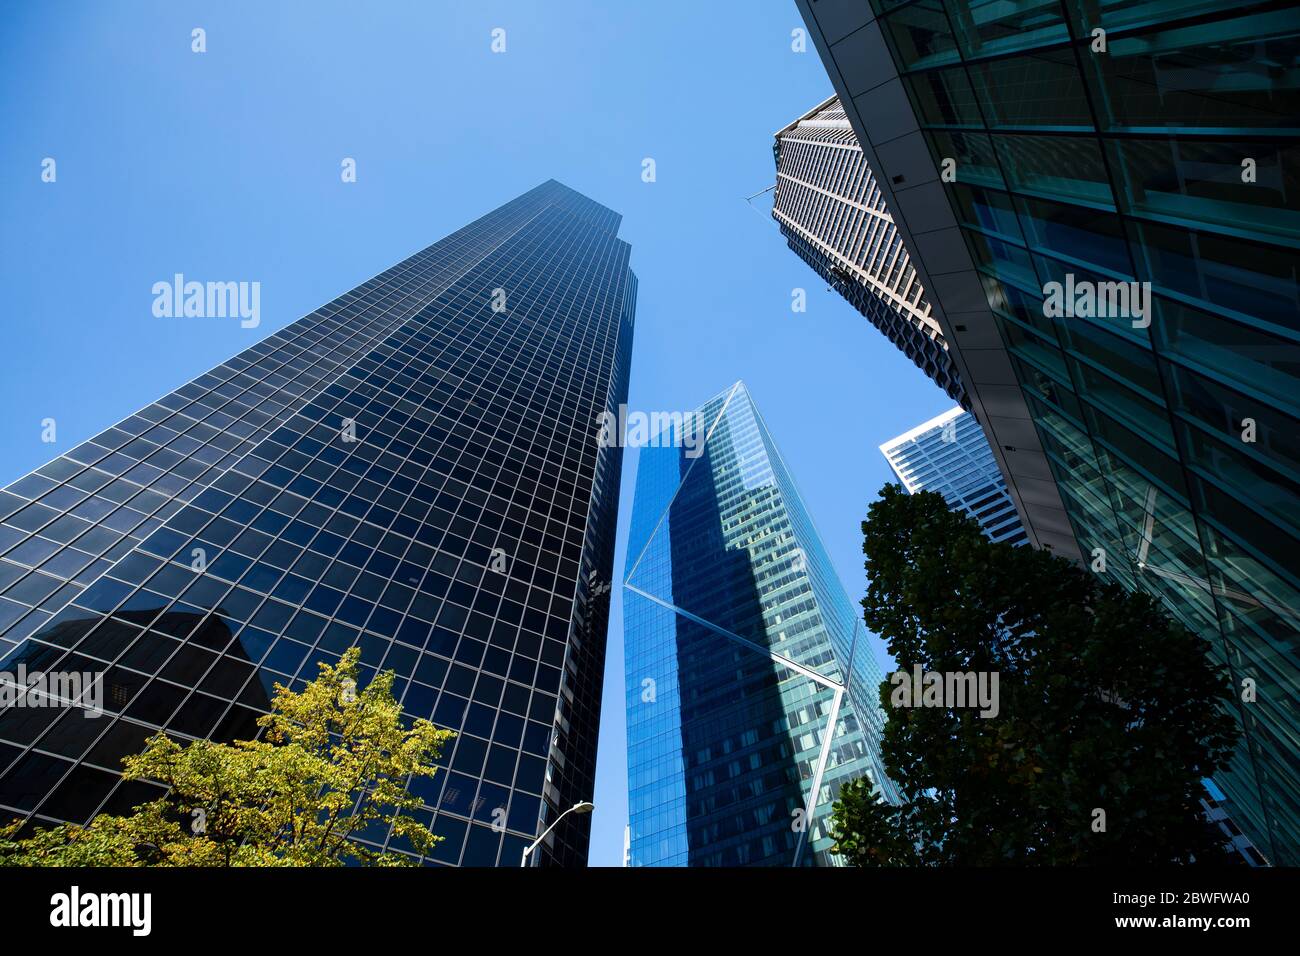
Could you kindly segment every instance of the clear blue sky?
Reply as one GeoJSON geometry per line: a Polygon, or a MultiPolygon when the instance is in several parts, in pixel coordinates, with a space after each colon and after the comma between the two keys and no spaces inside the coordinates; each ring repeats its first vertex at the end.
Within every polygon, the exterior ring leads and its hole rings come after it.
{"type": "MultiPolygon", "coordinates": [[[[47,2],[8,6],[0,39],[0,221],[4,343],[0,352],[0,483],[4,485],[284,325],[532,186],[553,176],[620,212],[641,284],[629,406],[647,411],[690,408],[742,377],[762,409],[852,597],[864,590],[858,523],[889,471],[876,445],[951,406],[951,402],[784,246],[774,225],[742,200],[773,182],[772,132],[833,92],[815,51],[792,52],[791,31],[802,24],[790,0],[518,2],[123,2],[47,2]],[[178,272],[200,279],[261,281],[262,325],[244,330],[232,319],[155,319],[151,285],[178,272]],[[357,159],[358,183],[340,183],[342,158],[357,159]],[[41,419],[56,419],[58,444],[40,442],[41,419]],[[791,313],[792,288],[807,288],[808,312],[791,313]],[[190,52],[193,27],[206,28],[208,53],[190,52]],[[57,160],[57,183],[40,182],[43,158],[57,160]],[[489,50],[494,27],[506,29],[506,53],[489,50]],[[657,161],[657,183],[640,180],[644,157],[657,161]]],[[[626,817],[621,608],[615,588],[591,857],[594,865],[619,865],[626,817]]],[[[620,569],[636,461],[625,468],[616,569],[620,569]]]]}

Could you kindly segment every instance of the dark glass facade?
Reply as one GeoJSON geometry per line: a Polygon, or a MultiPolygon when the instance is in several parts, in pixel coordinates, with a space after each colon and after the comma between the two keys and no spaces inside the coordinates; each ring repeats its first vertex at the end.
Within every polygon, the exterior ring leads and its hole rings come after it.
{"type": "Polygon", "coordinates": [[[866,775],[884,800],[898,799],[878,754],[884,718],[877,699],[882,676],[874,660],[860,613],[844,592],[788,471],[743,383],[737,383],[699,409],[706,441],[700,454],[664,441],[640,450],[624,587],[625,657],[630,826],[628,860],[631,866],[835,866],[828,826],[831,806],[846,781],[866,775]]]}
{"type": "MultiPolygon", "coordinates": [[[[0,669],[102,673],[104,716],[88,720],[77,707],[12,708],[0,713],[0,817],[82,822],[101,811],[121,812],[156,795],[149,784],[120,782],[120,761],[159,728],[178,738],[252,738],[276,681],[296,688],[357,644],[365,675],[392,668],[405,713],[457,731],[438,775],[413,782],[430,826],[443,837],[427,864],[518,866],[523,848],[563,810],[592,795],[622,450],[597,443],[597,417],[626,401],[636,288],[616,213],[550,180],[359,286],[0,491],[0,669]]],[[[585,865],[590,816],[569,815],[532,859],[540,865],[585,865]]],[[[383,831],[364,839],[402,851],[383,831]]]]}
{"type": "MultiPolygon", "coordinates": [[[[1205,637],[1239,689],[1254,684],[1257,696],[1236,704],[1244,736],[1229,770],[1216,778],[1231,816],[1273,864],[1300,865],[1300,445],[1300,17],[1293,3],[1216,0],[1081,0],[1011,5],[947,0],[849,4],[798,0],[839,91],[854,104],[849,116],[894,185],[886,199],[907,227],[918,269],[949,277],[938,299],[969,386],[1003,417],[980,421],[1010,437],[1023,407],[1034,430],[1000,442],[1042,451],[1066,519],[1082,556],[1105,552],[1107,575],[1160,597],[1174,616],[1205,637]],[[1060,315],[1046,305],[1051,283],[1150,283],[1147,314],[1060,315]],[[950,182],[938,174],[947,160],[955,174],[950,182]]],[[[1031,525],[1049,527],[1053,509],[1030,506],[1031,525]]],[[[1035,490],[1028,467],[1010,483],[1035,490]]]]}

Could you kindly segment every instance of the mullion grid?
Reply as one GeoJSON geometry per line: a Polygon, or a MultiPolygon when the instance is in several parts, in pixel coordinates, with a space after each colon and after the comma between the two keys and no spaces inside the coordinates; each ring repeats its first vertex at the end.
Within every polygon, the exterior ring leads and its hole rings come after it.
{"type": "MultiPolygon", "coordinates": [[[[233,372],[230,378],[223,380],[217,385],[209,388],[200,394],[188,399],[188,404],[176,409],[169,409],[170,414],[166,418],[154,423],[143,432],[133,435],[120,427],[136,417],[144,417],[139,412],[130,416],[77,447],[82,448],[89,443],[102,448],[96,440],[116,430],[121,431],[128,436],[127,440],[115,448],[109,448],[103,456],[90,462],[82,462],[66,454],[59,459],[75,463],[80,466],[77,472],[68,476],[55,486],[43,492],[37,499],[33,499],[18,508],[14,512],[26,509],[30,504],[36,503],[65,487],[74,479],[93,469],[98,472],[104,471],[99,466],[128,445],[153,428],[177,418],[185,418],[190,422],[185,431],[178,432],[174,439],[169,439],[168,444],[177,439],[185,437],[198,426],[206,424],[206,419],[218,414],[225,408],[235,404],[241,397],[250,393],[259,385],[264,383],[274,375],[281,374],[291,361],[300,356],[302,352],[295,353],[288,351],[295,346],[295,340],[314,333],[319,323],[312,325],[315,316],[331,306],[327,306],[292,324],[284,330],[276,333],[263,342],[251,347],[217,368],[222,368],[236,361],[241,361],[250,353],[262,352],[254,362],[244,368],[233,372]],[[201,399],[212,394],[223,385],[227,384],[242,374],[250,374],[247,369],[254,368],[281,352],[289,354],[290,358],[284,359],[275,367],[266,367],[264,375],[245,388],[239,395],[230,398],[223,406],[203,406],[209,410],[202,418],[196,418],[185,413],[184,409],[192,409],[201,403],[201,399]],[[277,338],[291,333],[292,337],[284,339],[268,351],[264,350],[277,338]]],[[[92,565],[101,560],[100,555],[105,555],[119,546],[129,538],[134,540],[135,536],[132,532],[150,525],[152,520],[157,513],[169,507],[170,502],[163,502],[160,506],[145,515],[143,519],[120,535],[117,542],[106,549],[92,553],[92,565]]],[[[202,483],[202,479],[218,471],[224,474],[226,469],[220,462],[207,463],[207,468],[171,497],[182,504],[200,492],[196,488],[202,483]]],[[[340,329],[352,326],[357,331],[363,326],[374,330],[374,319],[367,323],[359,315],[345,323],[341,323],[326,334],[317,336],[318,344],[322,344],[338,333],[340,329]]],[[[192,449],[182,460],[202,460],[199,456],[212,443],[224,435],[227,431],[216,426],[208,425],[215,433],[202,442],[199,448],[192,449]]],[[[196,384],[206,378],[213,377],[216,369],[206,374],[188,385],[181,387],[146,408],[167,407],[163,404],[167,399],[177,396],[190,389],[200,389],[204,387],[196,384]]],[[[54,523],[62,514],[56,513],[55,517],[36,529],[30,531],[27,536],[12,543],[5,551],[10,554],[40,532],[54,523]]],[[[94,524],[73,540],[59,543],[64,546],[41,559],[41,564],[43,564],[68,547],[73,546],[88,534],[98,528],[99,524],[94,524]]],[[[151,484],[138,485],[141,490],[134,493],[131,497],[120,502],[116,502],[116,512],[138,498],[142,492],[151,490],[151,484]]],[[[119,479],[133,486],[138,483],[123,476],[136,466],[132,466],[126,472],[114,474],[110,472],[102,472],[111,476],[105,486],[119,479]]],[[[104,565],[92,576],[87,577],[84,582],[84,586],[89,586],[107,569],[108,565],[104,565]]],[[[74,599],[74,595],[69,594],[61,604],[52,607],[52,613],[56,613],[70,601],[74,599]]],[[[282,414],[287,418],[296,413],[290,404],[282,405],[282,414]]],[[[24,577],[15,579],[9,587],[14,587],[24,582],[36,568],[34,566],[24,577]]],[[[228,452],[223,460],[228,461],[233,457],[238,457],[241,453],[237,451],[222,449],[228,452]]],[[[389,315],[400,305],[400,301],[380,314],[379,318],[389,315]]],[[[158,525],[151,525],[139,538],[143,541],[158,525]]],[[[375,329],[371,337],[372,341],[380,335],[384,334],[385,329],[375,329]]],[[[154,478],[155,482],[174,473],[173,471],[166,471],[154,478]]],[[[208,487],[221,476],[217,475],[201,487],[208,487]]],[[[124,550],[117,558],[124,557],[131,549],[134,545],[124,550]]],[[[254,442],[251,437],[244,442],[251,448],[254,442]]],[[[391,291],[380,296],[380,298],[392,298],[391,291]]],[[[342,363],[331,363],[331,372],[342,363]]],[[[46,620],[42,620],[34,625],[38,629],[46,620]]],[[[343,296],[333,301],[337,302],[345,298],[353,298],[349,296],[343,296]]],[[[31,617],[30,613],[23,617],[23,622],[31,617]]],[[[161,445],[156,451],[164,449],[168,445],[161,445]]],[[[257,406],[253,406],[249,411],[258,411],[257,406]]],[[[357,347],[357,351],[364,347],[364,343],[357,347]]],[[[270,416],[271,423],[275,421],[275,416],[270,416]]],[[[356,341],[355,333],[350,341],[356,341]]],[[[94,497],[96,493],[92,493],[87,497],[94,497]]],[[[324,375],[316,380],[323,381],[324,375]]],[[[236,424],[244,419],[236,419],[236,424]]],[[[336,321],[331,317],[328,321],[336,321]]],[[[413,281],[407,285],[414,285],[413,281]]],[[[178,462],[173,469],[179,466],[178,462]]],[[[340,307],[339,312],[344,311],[340,307]]],[[[84,504],[83,500],[79,505],[84,504]]]]}
{"type": "MultiPolygon", "coordinates": [[[[266,357],[266,355],[261,355],[260,357],[259,355],[259,360],[267,358],[266,357]]],[[[284,368],[286,363],[281,363],[281,365],[279,365],[279,368],[284,368]]],[[[131,436],[129,440],[134,441],[134,437],[139,437],[137,436],[131,436]]],[[[235,375],[238,375],[239,372],[235,372],[235,375]]],[[[219,384],[216,388],[220,388],[219,384]]],[[[131,418],[135,418],[135,416],[131,416],[131,418]]],[[[325,338],[323,337],[316,337],[319,338],[325,338]]],[[[278,348],[277,351],[279,351],[278,348]]],[[[242,369],[239,370],[242,371],[242,369]]],[[[233,377],[235,376],[230,376],[233,377]]],[[[231,380],[226,380],[229,381],[231,380]]],[[[215,390],[217,389],[212,389],[215,390]]],[[[246,391],[247,393],[247,388],[246,391]]]]}
{"type": "MultiPolygon", "coordinates": [[[[131,699],[123,703],[121,711],[116,720],[107,722],[103,732],[82,751],[82,755],[87,753],[102,740],[104,736],[119,720],[125,720],[131,723],[137,723],[137,721],[131,718],[125,717],[125,710],[140,697],[155,680],[160,680],[159,676],[185,645],[183,642],[178,642],[177,646],[167,658],[167,659],[160,664],[154,674],[145,674],[138,672],[147,679],[131,699]]],[[[47,727],[42,731],[38,733],[24,750],[23,754],[18,756],[9,764],[10,766],[20,760],[28,753],[34,750],[41,752],[37,749],[36,744],[47,736],[52,732],[57,720],[55,720],[47,727]]],[[[114,666],[118,666],[116,662],[119,661],[128,654],[138,641],[149,638],[149,633],[147,630],[141,630],[141,633],[135,636],[129,645],[124,648],[112,661],[108,662],[109,667],[105,668],[105,673],[114,666]]],[[[184,688],[192,692],[196,692],[198,686],[216,666],[220,663],[221,655],[217,654],[212,664],[209,668],[202,676],[195,679],[195,688],[184,688]]],[[[242,691],[242,686],[240,690],[231,694],[231,700],[227,702],[227,706],[221,717],[212,725],[219,726],[221,722],[234,706],[234,702],[242,691]]],[[[169,597],[166,602],[164,608],[159,614],[159,618],[178,602],[184,595],[184,591],[179,597],[173,598],[169,597]]],[[[103,625],[112,612],[96,612],[92,611],[91,613],[103,613],[103,617],[85,636],[90,637],[94,631],[103,625]]],[[[269,600],[269,596],[263,597],[259,595],[261,599],[256,607],[250,612],[249,617],[250,621],[269,600]]],[[[71,648],[61,648],[64,652],[63,657],[65,660],[72,657],[76,651],[75,647],[71,648]]],[[[135,590],[122,599],[122,603],[128,600],[144,586],[143,584],[135,585],[135,590]]],[[[101,805],[112,797],[115,791],[111,790],[105,796],[104,800],[101,805]]],[[[172,709],[172,712],[167,719],[174,715],[178,712],[180,705],[172,709]]],[[[68,768],[68,775],[79,765],[75,763],[68,768]]],[[[59,785],[57,784],[49,789],[51,795],[56,791],[59,785]]],[[[263,508],[261,512],[250,521],[250,526],[252,520],[256,520],[267,508],[263,508]]],[[[391,307],[382,314],[386,315],[393,310],[391,307]]],[[[151,578],[156,576],[162,568],[154,572],[151,578]]],[[[166,726],[166,719],[164,719],[162,726],[166,726]]],[[[273,371],[268,373],[268,376],[276,373],[273,371]]],[[[263,554],[271,545],[268,544],[267,549],[263,549],[263,554]]],[[[204,526],[206,527],[211,524],[211,520],[204,526]]],[[[179,736],[188,736],[177,732],[179,736]]],[[[250,678],[255,679],[255,675],[250,675],[250,678]]],[[[274,351],[280,351],[279,346],[274,351]]],[[[59,754],[54,756],[67,756],[59,754]]],[[[360,318],[354,321],[360,322],[360,318]]],[[[278,368],[284,368],[283,364],[278,368]]],[[[66,773],[63,779],[66,779],[67,775],[66,773]]],[[[78,655],[84,657],[84,654],[78,655]]],[[[306,318],[310,319],[311,315],[306,318]]],[[[270,648],[267,649],[269,654],[270,648]]],[[[372,339],[377,336],[372,336],[372,339]]]]}
{"type": "MultiPolygon", "coordinates": [[[[399,441],[398,436],[403,426],[398,426],[395,432],[387,438],[388,440],[383,447],[375,457],[375,462],[377,462],[383,455],[388,453],[386,449],[390,448],[394,442],[399,441]]],[[[263,506],[261,510],[254,516],[249,518],[244,526],[246,528],[252,528],[255,521],[268,510],[275,510],[270,506],[280,501],[280,497],[278,495],[273,501],[263,506]]],[[[207,674],[220,665],[221,660],[220,656],[214,655],[214,660],[203,676],[194,678],[195,688],[202,683],[207,674]]],[[[393,474],[393,478],[391,478],[385,488],[390,488],[397,475],[401,474],[400,468],[411,461],[410,452],[408,452],[407,456],[404,460],[401,465],[395,466],[392,470],[393,474]]],[[[411,356],[408,360],[403,369],[393,373],[389,378],[390,383],[395,380],[400,372],[409,368],[415,362],[415,356],[411,356]]],[[[456,423],[452,425],[452,428],[448,429],[446,433],[449,437],[452,433],[452,429],[454,429],[455,425],[466,419],[468,412],[468,403],[464,406],[466,407],[462,408],[461,416],[456,423]]],[[[380,421],[381,424],[386,421],[392,420],[394,411],[396,410],[396,399],[393,406],[389,408],[387,412],[380,421]]],[[[572,495],[570,495],[570,505],[566,510],[566,517],[569,519],[565,523],[567,527],[576,513],[572,510],[572,495]]],[[[431,419],[426,425],[424,434],[427,435],[430,429],[433,428],[435,423],[441,420],[441,416],[438,416],[431,419]]],[[[277,537],[271,537],[261,553],[264,554],[274,545],[275,541],[284,540],[277,537]]],[[[522,378],[516,382],[515,395],[519,394],[525,383],[525,382],[522,378]]],[[[518,490],[523,474],[522,467],[519,473],[516,477],[515,488],[516,492],[518,490]]],[[[394,571],[390,573],[385,584],[391,584],[395,580],[396,570],[396,565],[394,571]]],[[[397,347],[399,348],[403,345],[411,343],[412,335],[408,334],[405,338],[397,347]]],[[[559,391],[558,384],[558,380],[553,379],[551,393],[556,393],[559,391]]],[[[583,394],[589,395],[591,391],[589,383],[585,382],[583,384],[584,390],[583,394]]],[[[314,462],[321,460],[321,455],[324,450],[323,446],[312,460],[314,462]]],[[[397,556],[397,566],[400,566],[400,562],[406,555],[410,547],[399,556],[397,556]]],[[[261,598],[261,603],[259,607],[263,606],[270,601],[270,595],[261,598]]],[[[160,568],[153,573],[153,576],[147,579],[151,581],[155,578],[162,572],[162,568],[160,568]]],[[[588,340],[590,337],[584,337],[583,344],[590,350],[592,346],[588,340]]],[[[426,474],[432,470],[433,463],[431,454],[430,457],[430,464],[425,469],[426,474]]],[[[324,394],[324,391],[322,390],[313,401],[319,403],[324,394]]],[[[248,616],[250,621],[256,616],[257,610],[255,609],[250,612],[248,616]]],[[[228,382],[244,371],[241,369],[236,371],[234,375],[230,378],[225,381],[228,382]]],[[[301,408],[298,412],[287,416],[288,420],[294,419],[297,415],[301,413],[301,408]]],[[[213,516],[204,527],[210,526],[217,519],[213,516]]],[[[399,399],[404,399],[405,395],[409,395],[411,391],[411,387],[408,387],[405,393],[399,399]]],[[[518,363],[510,367],[506,372],[512,371],[518,367],[518,363]]],[[[440,354],[440,355],[445,354],[450,350],[445,346],[440,354]]],[[[331,513],[331,517],[334,515],[339,513],[337,506],[331,513]]],[[[304,465],[300,473],[304,473],[309,466],[310,465],[304,465]]],[[[341,466],[341,462],[340,465],[336,465],[334,469],[334,473],[338,473],[337,472],[341,466]]],[[[227,708],[227,712],[234,706],[233,703],[228,703],[227,708]]],[[[427,353],[428,349],[427,348],[420,353],[416,353],[416,356],[427,353]]],[[[407,494],[406,502],[411,501],[411,493],[407,494]]],[[[137,586],[136,593],[144,586],[142,584],[137,586]]],[[[392,533],[384,529],[379,529],[385,534],[392,533]]],[[[330,519],[325,517],[322,521],[327,524],[330,519]]],[[[396,349],[390,347],[389,351],[395,354],[396,349]]],[[[282,577],[290,571],[284,570],[281,574],[282,577]]],[[[577,480],[570,482],[575,485],[575,489],[578,484],[577,480]]],[[[551,508],[553,509],[555,500],[553,497],[551,504],[551,508]]],[[[134,722],[129,718],[121,718],[128,722],[134,722]]],[[[159,669],[158,673],[161,673],[162,667],[167,666],[164,663],[159,669]]],[[[89,746],[93,747],[97,743],[99,738],[89,746]]],[[[478,358],[480,358],[486,353],[484,352],[480,352],[478,358]]],[[[395,515],[400,515],[401,513],[400,509],[395,512],[395,515]]],[[[359,527],[362,522],[359,519],[356,526],[359,527]]],[[[508,676],[503,676],[502,680],[509,680],[508,676]]],[[[554,354],[556,350],[552,346],[551,353],[554,354]]],[[[178,603],[181,598],[179,597],[173,600],[178,603]]],[[[279,368],[284,368],[286,363],[282,363],[279,368]]],[[[268,590],[274,590],[273,586],[268,586],[268,590]]],[[[467,451],[467,448],[463,448],[462,455],[467,451]]],[[[408,424],[412,419],[408,418],[405,420],[408,424]]],[[[233,693],[231,696],[232,700],[237,696],[233,693]]],[[[305,500],[303,505],[300,509],[306,507],[306,503],[305,500]]],[[[544,462],[546,460],[545,456],[540,456],[544,462]]],[[[590,326],[590,322],[583,328],[585,329],[590,326]]],[[[436,339],[431,339],[430,344],[436,341],[436,339]]],[[[590,292],[590,283],[586,291],[590,292]]],[[[461,353],[463,355],[467,350],[463,349],[461,353]]],[[[563,536],[559,539],[563,545],[563,536]]],[[[288,621],[286,624],[282,630],[288,627],[288,621]]],[[[516,744],[515,747],[524,746],[521,744],[516,744]]],[[[483,391],[482,386],[476,391],[483,391]]],[[[307,548],[303,548],[302,553],[306,552],[307,548]]],[[[201,534],[203,530],[201,530],[195,534],[201,534]]],[[[530,448],[528,453],[532,453],[532,448],[530,448]]],[[[220,384],[213,389],[220,388],[220,384]]],[[[184,598],[184,591],[180,596],[184,598]]],[[[594,311],[589,314],[594,316],[594,311]]],[[[412,445],[412,450],[414,450],[415,445],[412,445]]],[[[251,674],[249,679],[254,679],[251,674]]],[[[270,424],[276,424],[273,420],[270,424]]],[[[259,445],[257,450],[260,450],[261,446],[259,445]]],[[[134,640],[140,640],[139,636],[134,640]]],[[[392,336],[389,341],[396,337],[392,336]]],[[[264,358],[267,356],[262,356],[258,358],[264,358]]],[[[245,388],[245,395],[248,390],[245,388]]],[[[473,397],[477,397],[477,392],[476,393],[473,397]]],[[[536,446],[537,442],[534,442],[534,446],[536,446]]],[[[574,378],[571,374],[570,379],[574,378]]],[[[562,464],[559,468],[563,469],[562,464]]],[[[105,733],[107,733],[107,728],[106,726],[105,733]]],[[[566,444],[565,448],[567,449],[568,445],[566,444]]],[[[546,358],[550,358],[549,354],[546,358]]],[[[345,377],[348,373],[344,373],[345,377]]],[[[572,438],[571,434],[568,438],[572,438]]],[[[318,536],[321,532],[317,532],[318,536]]],[[[308,542],[309,546],[312,542],[308,542]]],[[[552,595],[552,603],[554,599],[552,595]]],[[[174,602],[173,604],[168,606],[174,606],[174,602]]],[[[359,630],[357,634],[361,634],[359,630]]],[[[166,611],[161,612],[166,614],[166,611]]],[[[160,679],[155,676],[155,679],[160,679]]],[[[608,332],[606,336],[608,339],[608,332]]],[[[337,402],[335,406],[337,409],[337,402]]],[[[372,525],[372,527],[378,527],[373,525],[372,525]]],[[[299,554],[296,558],[301,556],[299,554]]],[[[179,651],[179,644],[177,649],[179,651]]],[[[224,381],[222,384],[226,384],[224,381]]],[[[355,392],[351,394],[355,395],[355,392]]],[[[451,579],[455,581],[455,578],[451,579]]],[[[119,655],[120,658],[123,655],[119,655]]],[[[393,519],[395,522],[396,518],[393,519]]],[[[107,801],[108,797],[105,798],[107,801]]],[[[417,380],[413,380],[413,382],[417,380]]],[[[407,476],[409,480],[409,476],[407,476]]],[[[286,523],[285,527],[287,527],[286,523]]]]}

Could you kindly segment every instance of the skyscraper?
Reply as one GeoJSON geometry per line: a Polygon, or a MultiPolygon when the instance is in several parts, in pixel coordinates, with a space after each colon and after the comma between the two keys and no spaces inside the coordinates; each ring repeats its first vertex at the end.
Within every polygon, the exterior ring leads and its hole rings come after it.
{"type": "Polygon", "coordinates": [[[1272,863],[1300,865],[1300,580],[1294,555],[1300,547],[1300,405],[1300,193],[1297,189],[1300,27],[1292,4],[1254,0],[1185,0],[997,5],[969,2],[797,3],[930,300],[977,416],[999,454],[1010,492],[1022,503],[1030,539],[1074,560],[1105,553],[1107,576],[1158,596],[1175,617],[1205,637],[1237,689],[1242,738],[1229,768],[1216,778],[1232,817],[1272,863]]]}
{"type": "Polygon", "coordinates": [[[967,404],[959,374],[947,354],[947,346],[889,212],[839,102],[833,96],[778,132],[775,138],[776,183],[772,214],[789,246],[954,400],[967,404]]]}
{"type": "Polygon", "coordinates": [[[940,493],[952,509],[962,511],[978,521],[989,540],[1019,545],[1027,540],[1012,500],[983,433],[973,417],[958,406],[878,446],[908,493],[928,490],[940,493]]]}
{"type": "Polygon", "coordinates": [[[676,431],[640,450],[624,589],[630,837],[630,866],[822,865],[834,863],[827,827],[830,808],[845,781],[867,775],[886,800],[898,799],[879,759],[879,737],[885,720],[877,699],[880,677],[860,615],[843,590],[790,476],[744,385],[739,382],[701,406],[703,447],[676,431]]]}
{"type": "MultiPolygon", "coordinates": [[[[636,288],[616,213],[551,180],[360,285],[11,485],[0,496],[4,517],[0,532],[0,668],[102,674],[104,716],[88,720],[76,706],[0,712],[0,818],[83,822],[99,811],[121,812],[158,794],[149,784],[120,782],[120,761],[159,728],[183,740],[252,738],[276,681],[296,687],[357,644],[365,675],[392,668],[405,713],[458,731],[438,775],[412,783],[441,842],[428,863],[518,866],[523,848],[561,811],[592,793],[622,450],[597,442],[599,416],[626,401],[636,288]]],[[[541,865],[586,863],[589,816],[570,815],[533,856],[541,865]]]]}

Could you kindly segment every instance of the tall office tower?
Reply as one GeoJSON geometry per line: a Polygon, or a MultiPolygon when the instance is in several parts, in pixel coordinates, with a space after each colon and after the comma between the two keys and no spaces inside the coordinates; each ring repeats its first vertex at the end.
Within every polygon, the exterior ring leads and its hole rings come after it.
{"type": "Polygon", "coordinates": [[[1230,768],[1216,778],[1233,818],[1273,864],[1300,865],[1300,454],[1294,439],[1300,431],[1300,150],[1296,147],[1300,96],[1300,23],[1293,4],[1252,0],[1108,0],[1019,4],[796,0],[927,293],[968,392],[1021,509],[1031,541],[1076,559],[1103,548],[1109,577],[1161,597],[1173,615],[1208,639],[1236,688],[1253,680],[1257,697],[1234,705],[1244,733],[1230,768]]]}
{"type": "Polygon", "coordinates": [[[845,781],[867,775],[885,799],[898,799],[878,756],[884,717],[877,699],[882,674],[873,660],[861,616],[842,588],[790,476],[744,384],[737,383],[698,410],[699,431],[671,426],[639,453],[624,595],[630,838],[630,866],[833,865],[827,828],[831,805],[845,781]]]}
{"type": "Polygon", "coordinates": [[[959,374],[948,355],[946,343],[890,215],[881,198],[881,193],[838,100],[833,96],[778,132],[773,147],[776,166],[776,182],[772,214],[789,246],[953,399],[964,406],[967,402],[959,374]]]}
{"type": "MultiPolygon", "coordinates": [[[[121,761],[160,728],[179,739],[251,739],[276,682],[298,687],[351,646],[360,645],[364,675],[392,668],[405,713],[457,731],[438,775],[411,784],[441,836],[429,863],[519,866],[523,848],[561,811],[592,793],[621,458],[619,448],[598,445],[597,415],[626,401],[636,286],[617,214],[551,180],[371,279],[11,485],[2,494],[0,632],[4,670],[102,674],[103,715],[89,720],[76,706],[0,712],[0,818],[82,822],[100,811],[120,813],[159,794],[150,784],[120,782],[121,761]]],[[[585,864],[589,818],[571,814],[534,856],[543,864],[585,864]]],[[[365,835],[385,846],[388,833],[365,835]]]]}
{"type": "Polygon", "coordinates": [[[910,494],[927,489],[940,493],[953,510],[961,511],[978,521],[989,540],[1017,545],[1027,542],[1027,538],[1001,473],[980,427],[972,416],[958,406],[878,446],[895,474],[910,494]]]}

